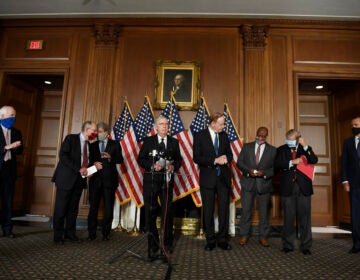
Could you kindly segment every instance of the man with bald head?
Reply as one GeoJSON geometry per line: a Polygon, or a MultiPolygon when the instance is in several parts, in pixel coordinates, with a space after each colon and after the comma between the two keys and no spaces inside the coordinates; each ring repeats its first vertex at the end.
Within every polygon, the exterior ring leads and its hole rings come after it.
{"type": "Polygon", "coordinates": [[[251,219],[255,196],[258,200],[258,207],[260,219],[259,222],[259,241],[262,246],[267,247],[269,246],[268,237],[270,232],[269,215],[269,210],[270,194],[273,189],[272,182],[272,178],[274,174],[274,162],[276,155],[276,148],[266,142],[268,135],[268,129],[265,127],[259,127],[257,130],[255,141],[248,143],[244,145],[237,161],[237,165],[241,171],[243,175],[240,180],[242,189],[241,193],[242,215],[240,221],[240,234],[239,245],[245,245],[250,237],[251,219]]]}
{"type": "Polygon", "coordinates": [[[0,134],[0,193],[2,201],[1,202],[2,207],[1,212],[1,222],[3,234],[5,237],[14,238],[15,236],[12,231],[13,225],[11,220],[12,216],[12,208],[15,189],[16,173],[17,168],[16,163],[16,156],[22,153],[23,149],[21,132],[13,127],[16,119],[16,110],[11,106],[3,106],[0,110],[0,121],[1,125],[0,134]]]}

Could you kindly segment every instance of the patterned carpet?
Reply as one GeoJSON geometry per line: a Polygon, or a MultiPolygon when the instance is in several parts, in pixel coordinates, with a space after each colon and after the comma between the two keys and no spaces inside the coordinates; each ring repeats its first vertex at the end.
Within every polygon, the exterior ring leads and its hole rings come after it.
{"type": "Polygon", "coordinates": [[[360,254],[349,254],[348,251],[351,247],[351,238],[349,234],[315,234],[314,242],[311,256],[305,256],[297,250],[287,254],[281,252],[281,241],[279,237],[270,238],[271,247],[267,248],[261,247],[257,241],[256,237],[251,238],[247,246],[241,247],[237,244],[237,238],[231,238],[230,243],[234,248],[230,251],[224,251],[218,248],[208,252],[203,250],[205,240],[190,236],[177,236],[175,248],[170,260],[174,269],[170,275],[167,264],[161,263],[147,262],[133,255],[146,256],[146,240],[144,235],[132,236],[122,232],[112,232],[111,241],[102,241],[100,237],[94,241],[86,241],[87,232],[83,230],[78,231],[78,236],[84,240],[80,243],[67,242],[63,245],[54,245],[52,241],[52,232],[49,227],[39,223],[15,225],[14,231],[18,237],[14,239],[0,237],[0,279],[223,279],[360,279],[360,254]]]}

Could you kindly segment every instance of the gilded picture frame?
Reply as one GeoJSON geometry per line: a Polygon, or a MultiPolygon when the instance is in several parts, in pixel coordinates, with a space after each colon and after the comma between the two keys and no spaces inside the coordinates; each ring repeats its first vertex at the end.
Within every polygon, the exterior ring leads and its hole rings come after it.
{"type": "Polygon", "coordinates": [[[180,110],[195,110],[199,107],[200,93],[200,63],[196,61],[169,61],[158,60],[155,64],[155,80],[154,84],[155,88],[155,108],[162,109],[165,107],[170,98],[172,93],[176,101],[177,108],[180,110]]]}

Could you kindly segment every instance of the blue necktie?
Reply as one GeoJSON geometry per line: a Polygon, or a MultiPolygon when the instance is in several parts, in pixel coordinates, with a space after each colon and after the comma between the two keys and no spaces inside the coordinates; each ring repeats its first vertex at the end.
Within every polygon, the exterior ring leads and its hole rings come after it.
{"type": "MultiPolygon", "coordinates": [[[[215,133],[214,146],[214,148],[216,156],[218,156],[219,152],[219,144],[218,133],[215,133]]],[[[217,166],[216,168],[217,172],[217,176],[220,176],[221,173],[220,166],[217,166]]]]}
{"type": "Polygon", "coordinates": [[[100,141],[100,153],[103,153],[105,150],[105,142],[104,141],[100,141]]]}

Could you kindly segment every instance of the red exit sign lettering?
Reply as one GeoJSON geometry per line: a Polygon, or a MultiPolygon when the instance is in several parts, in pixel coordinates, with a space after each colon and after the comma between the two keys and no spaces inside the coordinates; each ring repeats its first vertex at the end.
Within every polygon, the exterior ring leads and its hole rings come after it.
{"type": "Polygon", "coordinates": [[[42,40],[28,40],[27,43],[26,49],[29,50],[41,50],[43,49],[44,41],[42,40]]]}

